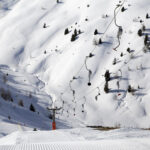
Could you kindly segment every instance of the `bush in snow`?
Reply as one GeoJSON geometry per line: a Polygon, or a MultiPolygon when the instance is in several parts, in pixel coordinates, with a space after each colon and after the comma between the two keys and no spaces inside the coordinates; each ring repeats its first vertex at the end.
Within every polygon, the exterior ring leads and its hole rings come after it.
{"type": "Polygon", "coordinates": [[[134,59],[135,57],[133,53],[131,53],[130,58],[130,59],[134,59]]]}
{"type": "Polygon", "coordinates": [[[9,121],[11,118],[9,115],[8,117],[9,121]]]}
{"type": "Polygon", "coordinates": [[[19,100],[18,105],[22,107],[24,107],[23,101],[21,100],[19,100]]]}
{"type": "Polygon", "coordinates": [[[51,114],[47,117],[52,120],[53,119],[53,115],[51,114]]]}
{"type": "Polygon", "coordinates": [[[132,88],[130,84],[128,87],[128,92],[134,94],[134,92],[136,91],[133,87],[132,88]]]}
{"type": "Polygon", "coordinates": [[[13,99],[12,99],[10,91],[5,91],[2,87],[1,92],[1,97],[5,100],[7,101],[8,100],[13,102],[13,99]]]}
{"type": "Polygon", "coordinates": [[[99,41],[97,41],[94,37],[93,42],[94,47],[95,46],[99,45],[99,41]]]}
{"type": "Polygon", "coordinates": [[[86,18],[85,21],[88,21],[88,18],[86,18]]]}
{"type": "Polygon", "coordinates": [[[35,129],[34,127],[33,131],[37,131],[36,127],[35,129]]]}
{"type": "Polygon", "coordinates": [[[103,19],[104,17],[104,19],[108,17],[108,15],[107,14],[103,14],[102,17],[103,19]]]}
{"type": "Polygon", "coordinates": [[[123,53],[121,52],[120,56],[123,57],[123,53]]]}
{"type": "Polygon", "coordinates": [[[44,54],[46,54],[47,53],[45,49],[44,54]]]}
{"type": "Polygon", "coordinates": [[[3,82],[6,83],[8,81],[6,75],[3,75],[3,82]]]}
{"type": "Polygon", "coordinates": [[[43,28],[47,28],[46,23],[44,23],[43,28]]]}
{"type": "Polygon", "coordinates": [[[148,50],[146,46],[143,47],[143,52],[146,53],[148,52],[148,50]]]}
{"type": "Polygon", "coordinates": [[[143,32],[144,31],[145,31],[146,28],[144,24],[142,27],[143,32]]]}
{"type": "Polygon", "coordinates": [[[29,96],[29,98],[32,98],[32,93],[30,91],[29,96]]]}
{"type": "Polygon", "coordinates": [[[30,112],[31,111],[35,112],[35,109],[33,105],[31,103],[29,110],[30,108],[30,112]]]}
{"type": "Polygon", "coordinates": [[[116,58],[114,58],[113,63],[114,66],[117,62],[116,58]]]}
{"type": "Polygon", "coordinates": [[[144,20],[140,20],[140,23],[144,22],[142,21],[144,20]]]}

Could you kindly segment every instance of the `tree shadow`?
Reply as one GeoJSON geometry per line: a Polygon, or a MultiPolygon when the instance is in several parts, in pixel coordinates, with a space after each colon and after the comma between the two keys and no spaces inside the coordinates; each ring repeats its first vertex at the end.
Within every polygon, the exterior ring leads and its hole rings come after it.
{"type": "Polygon", "coordinates": [[[110,77],[110,80],[113,80],[121,78],[121,76],[113,76],[115,77],[110,77]]]}
{"type": "Polygon", "coordinates": [[[145,29],[145,31],[150,32],[150,29],[145,29]]]}
{"type": "Polygon", "coordinates": [[[3,8],[2,9],[2,10],[7,11],[13,10],[12,9],[5,7],[3,8]]]}
{"type": "Polygon", "coordinates": [[[110,42],[102,42],[102,44],[113,44],[110,42]]]}
{"type": "Polygon", "coordinates": [[[122,80],[129,80],[131,79],[124,77],[119,78],[122,80]]]}
{"type": "Polygon", "coordinates": [[[121,93],[126,92],[126,90],[118,89],[111,90],[111,88],[109,92],[112,93],[120,93],[123,92],[121,93]]]}
{"type": "Polygon", "coordinates": [[[140,69],[145,70],[146,70],[150,69],[150,67],[143,67],[140,69]]]}
{"type": "Polygon", "coordinates": [[[135,52],[135,50],[130,50],[130,54],[131,53],[135,52]]]}
{"type": "Polygon", "coordinates": [[[140,92],[138,93],[133,94],[136,96],[144,96],[148,94],[140,92]]]}
{"type": "Polygon", "coordinates": [[[146,36],[144,35],[146,35],[150,36],[150,33],[143,33],[142,35],[146,36]]]}
{"type": "Polygon", "coordinates": [[[132,56],[134,57],[130,59],[136,59],[142,57],[142,55],[137,55],[139,56],[132,56]]]}
{"type": "Polygon", "coordinates": [[[6,133],[2,133],[1,131],[0,136],[1,134],[0,138],[2,136],[3,137],[7,135],[6,133]]]}

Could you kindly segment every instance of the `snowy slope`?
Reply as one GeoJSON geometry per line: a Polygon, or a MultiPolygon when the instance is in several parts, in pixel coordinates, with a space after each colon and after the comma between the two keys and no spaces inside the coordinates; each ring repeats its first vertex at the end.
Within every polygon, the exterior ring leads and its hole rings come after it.
{"type": "MultiPolygon", "coordinates": [[[[0,137],[8,134],[15,131],[20,131],[33,130],[34,128],[42,130],[51,130],[51,125],[52,121],[49,117],[50,113],[46,108],[51,106],[52,105],[52,101],[51,96],[44,92],[43,87],[44,87],[44,83],[40,80],[39,80],[37,76],[33,76],[32,74],[28,74],[23,72],[15,72],[8,67],[9,66],[1,65],[0,68],[0,79],[1,77],[0,84],[0,133],[0,137]],[[30,111],[30,110],[31,103],[34,107],[36,112],[30,111]]],[[[70,127],[65,122],[61,120],[57,120],[58,124],[57,123],[57,127],[66,128],[70,127]]]]}
{"type": "MultiPolygon", "coordinates": [[[[18,103],[17,101],[12,104],[7,104],[0,98],[2,107],[0,111],[2,123],[6,124],[9,121],[5,119],[10,113],[6,113],[8,108],[12,111],[11,113],[12,117],[15,116],[15,120],[24,124],[28,124],[28,127],[34,128],[35,127],[47,129],[49,128],[48,112],[45,108],[54,101],[56,106],[63,108],[56,117],[62,120],[69,122],[70,126],[87,125],[113,126],[150,128],[150,113],[149,90],[150,85],[148,81],[150,72],[149,67],[149,51],[143,53],[144,41],[144,34],[150,35],[150,19],[144,18],[149,11],[150,0],[145,0],[141,1],[137,0],[124,0],[120,1],[116,0],[94,0],[96,1],[88,0],[62,0],[59,4],[54,0],[37,0],[33,1],[17,0],[13,1],[9,0],[0,1],[1,5],[0,35],[0,64],[5,65],[12,71],[11,74],[16,74],[11,78],[18,82],[11,85],[11,93],[15,94],[18,88],[29,91],[23,94],[20,91],[20,98],[27,99],[31,90],[36,98],[32,98],[32,100],[41,114],[41,120],[39,116],[33,124],[30,120],[39,114],[33,114],[28,110],[30,103],[26,102],[24,109],[16,108],[20,113],[13,111],[12,107],[18,103]],[[104,75],[107,69],[110,71],[111,80],[109,82],[110,91],[107,95],[104,91],[105,80],[104,75]],[[117,33],[119,28],[115,25],[115,18],[118,25],[122,27],[123,31],[120,37],[120,44],[116,51],[112,49],[118,45],[117,33]],[[78,35],[76,40],[71,43],[71,37],[75,29],[81,30],[81,34],[78,35]],[[146,29],[141,37],[136,34],[141,27],[145,25],[146,29]],[[131,85],[135,90],[134,94],[127,92],[128,85],[131,85]],[[28,80],[28,86],[23,86],[24,82],[18,78],[20,73],[24,80],[28,80]],[[98,45],[93,44],[101,38],[103,43],[98,45]],[[64,35],[65,28],[69,28],[69,33],[64,35]],[[129,46],[131,50],[130,54],[126,50],[129,46]],[[98,34],[94,35],[95,29],[98,29],[98,34]],[[124,12],[120,11],[122,7],[126,8],[124,12]],[[37,98],[38,92],[43,96],[37,98]],[[118,61],[113,65],[114,58],[118,61]],[[95,56],[89,57],[90,52],[95,56]],[[44,123],[39,125],[42,118],[44,123]],[[89,81],[92,86],[87,86],[89,81]],[[116,17],[113,16],[116,9],[116,17]],[[45,23],[46,28],[42,28],[45,23]],[[122,5],[117,8],[118,4],[122,5]],[[124,55],[121,57],[121,52],[124,55]],[[89,70],[91,73],[89,77],[89,70]]],[[[7,82],[6,86],[10,85],[7,82]]]]}

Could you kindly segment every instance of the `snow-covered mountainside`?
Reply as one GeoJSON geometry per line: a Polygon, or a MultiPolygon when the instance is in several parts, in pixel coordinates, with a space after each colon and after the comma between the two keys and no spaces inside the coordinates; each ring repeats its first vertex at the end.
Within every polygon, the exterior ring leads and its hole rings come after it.
{"type": "Polygon", "coordinates": [[[150,128],[150,85],[149,81],[150,69],[149,61],[150,53],[150,1],[148,0],[91,0],[59,0],[59,3],[55,0],[35,0],[31,1],[25,0],[0,0],[0,65],[0,91],[1,95],[0,102],[0,130],[1,136],[11,132],[21,126],[25,129],[31,129],[35,128],[44,129],[50,129],[49,113],[46,106],[52,107],[52,101],[56,107],[63,107],[56,116],[60,123],[60,127],[64,127],[68,126],[67,121],[72,126],[84,125],[85,126],[102,126],[150,128]],[[36,113],[29,110],[31,104],[36,108],[36,113]]]}

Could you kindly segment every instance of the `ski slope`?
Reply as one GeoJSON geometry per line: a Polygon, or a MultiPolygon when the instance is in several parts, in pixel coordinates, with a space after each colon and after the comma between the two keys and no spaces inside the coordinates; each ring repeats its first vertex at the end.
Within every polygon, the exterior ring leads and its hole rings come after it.
{"type": "Polygon", "coordinates": [[[33,1],[19,0],[0,0],[0,78],[0,137],[4,136],[14,131],[22,129],[31,131],[35,128],[42,130],[51,130],[51,117],[47,107],[63,107],[56,115],[58,128],[69,128],[74,127],[97,126],[123,127],[140,128],[150,128],[150,108],[149,95],[150,91],[149,76],[150,72],[149,59],[150,55],[149,50],[144,48],[144,40],[146,33],[148,37],[148,43],[150,43],[150,18],[146,18],[146,14],[150,12],[149,8],[150,4],[150,0],[112,0],[94,0],[96,1],[88,0],[61,0],[59,4],[54,0],[37,0],[33,1]],[[105,80],[104,75],[107,69],[110,72],[109,93],[104,93],[105,80]],[[75,29],[80,32],[76,37],[75,41],[71,41],[72,34],[74,34],[75,29]],[[138,36],[137,31],[145,26],[142,36],[138,36]],[[35,106],[36,112],[29,111],[31,103],[35,106]],[[5,93],[10,96],[7,100],[1,96],[5,93]],[[128,92],[129,84],[134,90],[134,92],[128,92]],[[22,99],[24,106],[20,107],[18,103],[22,99]],[[122,27],[122,33],[118,33],[118,26],[122,27]],[[67,27],[70,32],[65,35],[64,32],[67,27]],[[98,34],[94,35],[95,28],[98,30],[98,34]],[[101,37],[102,44],[97,43],[101,37]],[[130,48],[130,52],[127,52],[127,48],[130,48]],[[121,11],[124,6],[125,10],[121,11]]]}
{"type": "Polygon", "coordinates": [[[12,133],[12,134],[0,139],[0,149],[3,150],[10,150],[8,149],[15,150],[42,150],[40,149],[45,150],[51,149],[58,150],[79,150],[77,149],[86,150],[113,150],[111,149],[120,150],[137,150],[135,149],[144,150],[148,150],[150,147],[149,138],[150,140],[150,132],[148,131],[139,130],[135,129],[121,129],[110,131],[99,131],[90,129],[82,128],[76,128],[74,129],[68,130],[46,131],[38,131],[32,132],[34,131],[22,132],[16,132],[12,133]]]}

